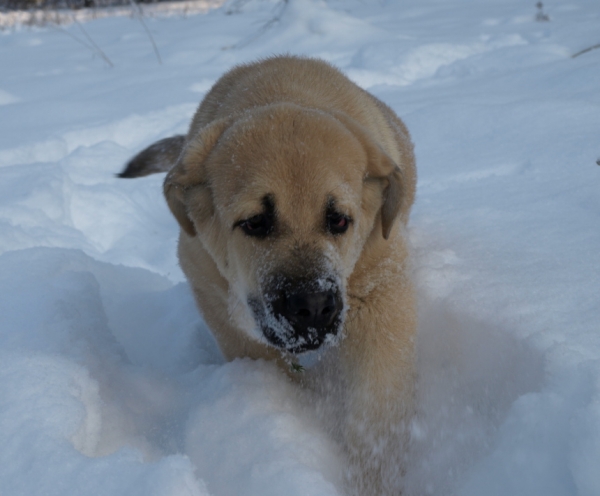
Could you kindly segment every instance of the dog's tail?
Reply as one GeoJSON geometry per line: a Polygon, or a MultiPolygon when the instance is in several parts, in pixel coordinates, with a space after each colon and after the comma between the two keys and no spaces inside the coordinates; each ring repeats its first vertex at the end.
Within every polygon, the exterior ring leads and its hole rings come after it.
{"type": "Polygon", "coordinates": [[[178,135],[169,138],[163,139],[151,145],[139,153],[130,160],[123,171],[117,174],[117,177],[124,178],[133,178],[145,176],[155,173],[168,172],[175,164],[182,150],[185,143],[185,135],[178,135]]]}

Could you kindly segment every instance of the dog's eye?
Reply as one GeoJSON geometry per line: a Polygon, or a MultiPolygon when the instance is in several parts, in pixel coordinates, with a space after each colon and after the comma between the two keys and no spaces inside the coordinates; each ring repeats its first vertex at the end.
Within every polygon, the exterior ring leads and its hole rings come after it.
{"type": "Polygon", "coordinates": [[[328,212],[327,217],[327,228],[330,233],[335,234],[342,234],[346,232],[349,226],[351,221],[350,217],[340,213],[334,211],[332,212],[328,212]]]}
{"type": "Polygon", "coordinates": [[[242,221],[237,224],[247,236],[261,237],[265,237],[272,231],[273,225],[272,217],[265,214],[259,214],[242,221]]]}

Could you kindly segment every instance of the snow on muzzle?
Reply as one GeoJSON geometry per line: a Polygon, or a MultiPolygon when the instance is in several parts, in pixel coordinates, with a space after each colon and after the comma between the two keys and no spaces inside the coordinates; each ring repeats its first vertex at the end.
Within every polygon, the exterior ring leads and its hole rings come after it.
{"type": "Polygon", "coordinates": [[[344,300],[338,278],[331,274],[327,274],[314,277],[274,276],[265,282],[262,298],[250,297],[248,302],[258,326],[269,344],[292,353],[300,353],[318,348],[333,341],[342,328],[344,312],[344,300]]]}

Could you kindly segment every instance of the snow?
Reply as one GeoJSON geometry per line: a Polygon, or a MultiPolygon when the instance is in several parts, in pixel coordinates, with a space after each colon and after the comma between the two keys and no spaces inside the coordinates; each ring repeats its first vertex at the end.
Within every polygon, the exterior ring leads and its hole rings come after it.
{"type": "Polygon", "coordinates": [[[556,0],[543,6],[551,21],[535,22],[536,5],[511,0],[382,2],[291,0],[286,10],[267,0],[255,0],[194,15],[146,18],[164,64],[159,65],[143,26],[135,19],[112,17],[56,27],[14,28],[0,33],[0,283],[0,495],[34,495],[342,495],[343,456],[315,408],[315,398],[294,386],[271,364],[246,360],[224,363],[205,324],[201,321],[175,256],[178,227],[161,197],[162,175],[125,181],[114,176],[129,157],[153,141],[185,131],[199,99],[231,65],[282,52],[311,55],[332,61],[358,83],[388,103],[406,121],[415,142],[419,174],[418,193],[410,224],[420,308],[419,347],[419,407],[405,479],[406,495],[600,495],[600,230],[599,159],[600,99],[600,49],[571,59],[571,55],[599,42],[600,13],[592,0],[556,0]],[[115,67],[110,68],[99,52],[83,45],[89,35],[115,67]],[[260,27],[281,11],[281,19],[263,31],[260,27]]]}

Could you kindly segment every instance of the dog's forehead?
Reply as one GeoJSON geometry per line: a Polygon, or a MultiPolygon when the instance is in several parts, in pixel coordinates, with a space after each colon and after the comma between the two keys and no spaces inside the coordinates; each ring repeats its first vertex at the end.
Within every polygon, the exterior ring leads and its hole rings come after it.
{"type": "Polygon", "coordinates": [[[339,202],[356,203],[360,193],[366,165],[366,154],[360,142],[338,121],[331,117],[318,112],[277,109],[272,113],[263,113],[240,123],[229,131],[219,145],[215,155],[215,165],[212,172],[214,191],[220,204],[236,209],[244,210],[259,205],[266,194],[282,200],[280,208],[288,208],[292,210],[313,209],[332,198],[339,202]]]}
{"type": "Polygon", "coordinates": [[[226,195],[216,191],[218,203],[222,205],[234,216],[243,216],[264,211],[266,201],[274,206],[279,216],[287,218],[303,217],[308,221],[312,221],[311,216],[320,216],[329,203],[348,206],[360,203],[360,196],[359,181],[354,178],[349,178],[334,171],[327,171],[322,168],[312,171],[306,167],[303,174],[288,174],[279,176],[268,172],[271,167],[259,170],[249,166],[234,183],[229,183],[226,195]]]}

